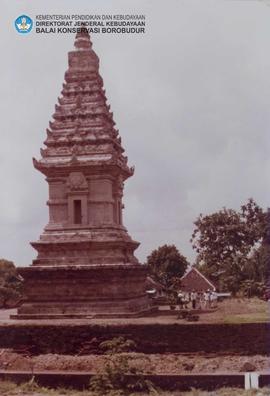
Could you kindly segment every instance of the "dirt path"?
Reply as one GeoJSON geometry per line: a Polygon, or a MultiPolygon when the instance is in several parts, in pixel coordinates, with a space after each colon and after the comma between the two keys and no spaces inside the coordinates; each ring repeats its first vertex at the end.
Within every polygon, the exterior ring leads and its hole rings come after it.
{"type": "MultiPolygon", "coordinates": [[[[243,371],[244,364],[248,362],[253,366],[255,371],[270,371],[270,366],[269,357],[257,355],[255,356],[230,356],[198,355],[166,354],[145,355],[140,353],[127,353],[130,360],[130,365],[142,369],[147,373],[160,374],[179,374],[185,372],[209,373],[212,372],[238,372],[243,371]]],[[[26,357],[8,350],[0,350],[0,370],[26,370],[35,371],[52,370],[97,372],[112,358],[107,355],[93,355],[77,356],[50,354],[40,355],[32,357],[26,357]]]]}

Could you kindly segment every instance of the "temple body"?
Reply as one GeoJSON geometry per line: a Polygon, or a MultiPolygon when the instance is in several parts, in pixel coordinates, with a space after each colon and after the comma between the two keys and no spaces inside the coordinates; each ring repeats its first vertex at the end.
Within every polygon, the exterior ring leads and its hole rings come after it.
{"type": "Polygon", "coordinates": [[[107,103],[102,79],[99,73],[99,60],[92,47],[88,32],[77,33],[75,41],[75,50],[68,53],[69,67],[65,74],[62,95],[58,100],[53,118],[47,131],[46,148],[41,150],[41,160],[33,160],[35,168],[45,175],[49,186],[49,221],[38,241],[31,243],[38,253],[32,265],[21,269],[20,273],[25,278],[25,301],[18,311],[18,318],[46,317],[117,316],[139,315],[149,310],[149,303],[145,293],[145,269],[138,262],[133,253],[140,243],[132,240],[122,222],[122,202],[124,181],[133,174],[134,169],[129,167],[113,119],[113,115],[107,103]]]}

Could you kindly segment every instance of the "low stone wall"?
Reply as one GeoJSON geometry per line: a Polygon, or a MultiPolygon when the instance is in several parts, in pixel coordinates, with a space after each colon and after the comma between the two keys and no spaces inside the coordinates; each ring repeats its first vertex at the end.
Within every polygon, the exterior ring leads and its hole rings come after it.
{"type": "Polygon", "coordinates": [[[134,340],[137,346],[136,351],[146,353],[162,353],[171,352],[178,353],[193,352],[245,354],[257,354],[268,355],[270,351],[270,323],[229,324],[151,324],[103,325],[93,324],[75,325],[71,324],[51,325],[46,324],[42,325],[20,324],[0,325],[0,348],[28,349],[37,354],[44,353],[74,354],[79,352],[102,353],[98,347],[100,342],[120,336],[134,340]]]}
{"type": "MultiPolygon", "coordinates": [[[[164,390],[174,391],[176,390],[187,391],[193,388],[209,391],[223,387],[228,387],[245,388],[245,373],[218,373],[216,374],[194,374],[172,375],[144,375],[144,379],[150,380],[154,386],[164,390]]],[[[62,387],[78,389],[87,389],[93,374],[89,373],[59,372],[50,372],[34,372],[35,380],[40,386],[44,386],[52,388],[62,387]]],[[[30,381],[33,375],[32,373],[22,372],[18,372],[0,371],[0,380],[11,381],[20,384],[30,381]]],[[[270,376],[266,374],[262,374],[258,373],[258,387],[269,387],[270,383],[270,376]]],[[[127,375],[127,378],[133,379],[137,376],[127,375]]]]}

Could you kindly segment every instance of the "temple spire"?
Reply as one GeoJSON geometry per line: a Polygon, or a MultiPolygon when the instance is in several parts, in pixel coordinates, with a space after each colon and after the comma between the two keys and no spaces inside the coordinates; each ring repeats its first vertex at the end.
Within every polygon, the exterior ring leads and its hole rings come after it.
{"type": "Polygon", "coordinates": [[[99,73],[99,59],[92,47],[89,35],[86,29],[82,29],[75,37],[75,47],[68,55],[68,69],[65,73],[65,79],[62,92],[47,131],[46,148],[41,149],[41,158],[33,161],[35,167],[45,175],[49,188],[49,195],[47,203],[49,210],[49,220],[38,240],[30,244],[37,250],[37,257],[30,267],[20,268],[20,274],[24,277],[25,298],[18,311],[18,318],[78,318],[139,316],[150,309],[149,300],[145,293],[146,267],[140,265],[133,253],[139,244],[131,238],[123,224],[122,218],[124,181],[133,174],[134,169],[128,166],[128,158],[123,155],[124,150],[105,95],[102,78],[99,73]]]}
{"type": "Polygon", "coordinates": [[[82,27],[80,31],[76,35],[74,45],[77,50],[80,51],[88,50],[92,48],[92,44],[89,33],[88,32],[85,26],[85,25],[82,24],[82,27]]]}

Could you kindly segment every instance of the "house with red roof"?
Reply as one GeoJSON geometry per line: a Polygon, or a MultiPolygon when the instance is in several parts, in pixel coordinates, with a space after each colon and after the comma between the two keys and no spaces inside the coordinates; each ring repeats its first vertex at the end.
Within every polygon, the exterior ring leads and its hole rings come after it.
{"type": "Polygon", "coordinates": [[[195,291],[198,292],[204,292],[208,290],[212,291],[216,291],[216,289],[215,285],[200,272],[197,268],[193,267],[192,267],[182,276],[181,281],[181,290],[187,292],[195,291]]]}

